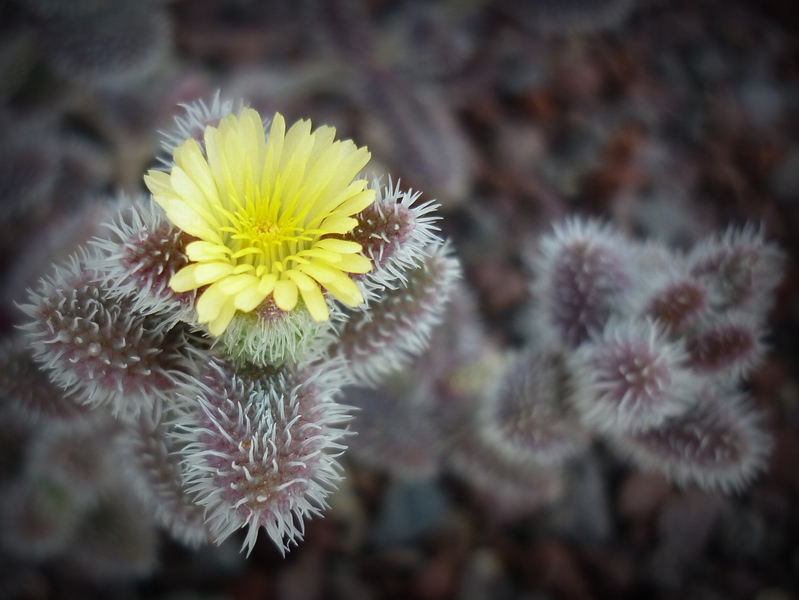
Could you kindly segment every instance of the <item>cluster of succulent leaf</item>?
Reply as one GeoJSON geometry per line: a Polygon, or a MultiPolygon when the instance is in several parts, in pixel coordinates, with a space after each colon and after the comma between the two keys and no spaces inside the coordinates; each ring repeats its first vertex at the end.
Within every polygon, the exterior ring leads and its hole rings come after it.
{"type": "MultiPolygon", "coordinates": [[[[282,310],[270,294],[252,311],[237,311],[227,327],[213,335],[197,317],[197,301],[211,286],[176,292],[173,277],[191,262],[186,247],[197,239],[174,225],[160,206],[149,197],[119,200],[118,214],[101,233],[41,280],[22,307],[28,318],[17,343],[30,348],[28,370],[17,386],[23,397],[40,381],[48,387],[34,401],[60,412],[67,406],[113,429],[114,444],[98,434],[94,443],[108,444],[109,450],[88,454],[122,466],[139,507],[176,538],[190,545],[223,540],[241,528],[247,529],[244,546],[251,550],[262,527],[277,546],[285,550],[302,538],[304,518],[321,512],[342,473],[337,461],[350,436],[348,407],[340,402],[342,387],[359,382],[368,385],[381,375],[403,366],[422,351],[460,273],[459,265],[435,228],[434,203],[416,203],[419,195],[375,181],[363,184],[375,200],[353,217],[358,224],[341,236],[340,248],[360,247],[370,271],[351,276],[364,300],[358,307],[346,306],[329,293],[323,293],[330,320],[320,320],[300,298],[292,310],[282,310]]],[[[168,152],[234,113],[232,106],[217,99],[210,105],[191,105],[175,132],[165,137],[168,152]]],[[[22,397],[13,402],[21,406],[33,403],[22,397]]]]}
{"type": "Polygon", "coordinates": [[[362,461],[405,474],[428,476],[442,467],[463,477],[478,489],[511,507],[532,507],[561,493],[570,464],[579,463],[594,442],[601,442],[642,469],[659,472],[676,483],[727,492],[743,488],[766,464],[772,443],[751,398],[743,391],[746,377],[764,358],[764,323],[781,272],[782,254],[753,227],[731,228],[682,254],[656,242],[636,242],[597,222],[572,219],[538,240],[528,259],[532,283],[525,347],[514,351],[493,347],[476,322],[476,312],[461,291],[448,311],[448,322],[434,337],[430,351],[415,363],[412,376],[399,375],[381,384],[378,400],[367,390],[353,390],[353,402],[363,410],[355,419],[356,430],[372,430],[353,441],[352,453],[362,461]],[[400,422],[402,431],[412,431],[414,442],[392,432],[400,422]]]}
{"type": "Polygon", "coordinates": [[[34,360],[25,338],[6,339],[0,347],[0,382],[3,392],[0,402],[0,485],[3,491],[0,501],[0,550],[7,557],[31,561],[58,561],[89,580],[104,581],[148,574],[156,564],[157,544],[156,528],[141,503],[136,500],[135,470],[126,457],[130,432],[106,412],[92,410],[65,396],[63,391],[53,384],[34,360]]]}
{"type": "MultiPolygon", "coordinates": [[[[531,260],[534,300],[538,306],[538,342],[521,362],[532,360],[536,370],[560,378],[562,392],[538,395],[538,403],[559,402],[566,415],[593,436],[598,435],[642,468],[658,470],[677,482],[727,491],[743,487],[765,464],[771,444],[751,401],[742,390],[745,378],[764,356],[764,324],[782,269],[782,254],[753,227],[732,228],[699,244],[686,253],[677,253],[660,244],[635,242],[595,222],[570,221],[541,241],[537,255],[531,260]]],[[[496,403],[496,426],[501,432],[509,413],[535,411],[536,403],[515,401],[507,395],[496,403]]],[[[523,440],[524,430],[516,433],[523,440]]]]}

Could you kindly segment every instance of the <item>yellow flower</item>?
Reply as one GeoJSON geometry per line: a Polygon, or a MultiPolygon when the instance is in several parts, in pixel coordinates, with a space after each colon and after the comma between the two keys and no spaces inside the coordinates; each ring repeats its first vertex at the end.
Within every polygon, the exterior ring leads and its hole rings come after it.
{"type": "Polygon", "coordinates": [[[310,121],[299,121],[287,131],[283,117],[276,113],[267,138],[260,114],[246,107],[238,115],[227,115],[217,126],[204,129],[204,149],[191,137],[174,150],[171,172],[150,171],[144,181],[173,224],[198,240],[187,244],[186,251],[190,264],[171,277],[170,288],[179,293],[208,286],[195,303],[199,323],[208,323],[211,335],[221,336],[237,312],[251,312],[272,294],[275,305],[285,311],[294,311],[300,296],[314,320],[320,322],[330,319],[327,304],[320,286],[344,304],[354,308],[364,301],[359,288],[348,274],[370,272],[372,262],[361,254],[361,245],[341,238],[359,224],[353,216],[375,202],[375,193],[364,179],[353,179],[369,160],[369,152],[350,141],[334,141],[335,128],[323,126],[312,132],[310,121]]]}

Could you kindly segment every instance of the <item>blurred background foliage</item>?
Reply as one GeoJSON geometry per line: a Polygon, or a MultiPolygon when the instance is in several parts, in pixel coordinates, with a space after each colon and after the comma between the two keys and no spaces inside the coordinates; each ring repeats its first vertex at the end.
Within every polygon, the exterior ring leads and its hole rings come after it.
{"type": "MultiPolygon", "coordinates": [[[[307,524],[307,541],[283,560],[267,540],[244,561],[235,542],[195,553],[127,526],[136,509],[113,497],[78,524],[56,489],[39,494],[32,521],[14,520],[23,528],[55,514],[73,537],[77,564],[92,565],[84,570],[1,555],[0,596],[15,598],[338,598],[511,599],[672,598],[794,600],[799,586],[799,314],[797,269],[799,210],[799,7],[795,2],[740,0],[173,0],[0,0],[0,270],[3,280],[0,327],[7,336],[20,320],[17,303],[56,256],[63,256],[93,234],[112,192],[143,192],[142,176],[160,153],[157,130],[169,128],[180,104],[200,98],[241,98],[259,111],[330,124],[374,153],[370,169],[442,203],[442,231],[454,241],[488,336],[499,349],[523,343],[529,292],[522,255],[553,221],[577,213],[607,219],[626,235],[659,239],[681,250],[727,225],[753,221],[788,254],[787,271],[770,316],[769,356],[747,384],[776,441],[769,468],[745,493],[726,498],[691,489],[680,491],[660,477],[629,469],[599,446],[549,487],[542,484],[540,497],[504,504],[450,476],[413,480],[390,476],[353,453],[346,458],[347,477],[326,517],[307,524]],[[128,575],[147,571],[157,547],[161,566],[147,579],[131,580],[128,575]],[[97,558],[117,537],[121,557],[97,558]],[[116,563],[139,565],[117,579],[116,563]]],[[[5,420],[0,429],[0,472],[4,486],[23,457],[13,455],[27,429],[5,420]]],[[[5,515],[26,504],[23,489],[3,494],[5,515]]],[[[406,426],[424,440],[423,424],[406,426]]],[[[425,467],[422,446],[412,460],[425,467]]],[[[18,532],[5,528],[6,547],[18,532]]],[[[3,373],[6,388],[16,375],[3,373]]]]}

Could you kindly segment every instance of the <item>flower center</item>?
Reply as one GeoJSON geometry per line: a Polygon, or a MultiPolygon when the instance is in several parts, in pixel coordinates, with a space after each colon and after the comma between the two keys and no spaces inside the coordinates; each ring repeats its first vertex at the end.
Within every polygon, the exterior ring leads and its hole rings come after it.
{"type": "Polygon", "coordinates": [[[270,242],[274,242],[277,235],[282,232],[282,228],[274,223],[263,223],[255,225],[254,229],[259,241],[268,243],[270,242]]]}
{"type": "Polygon", "coordinates": [[[270,218],[248,215],[244,215],[226,229],[230,235],[230,241],[229,245],[233,251],[232,257],[239,264],[246,263],[262,266],[271,267],[273,262],[281,262],[291,255],[304,248],[304,242],[309,242],[313,239],[299,223],[299,219],[290,217],[285,215],[276,222],[270,218]]]}
{"type": "Polygon", "coordinates": [[[273,245],[279,245],[292,239],[298,239],[296,233],[301,230],[300,228],[292,227],[270,221],[259,221],[255,219],[250,219],[240,225],[239,233],[232,236],[232,239],[237,239],[242,241],[243,247],[252,247],[266,250],[273,245]]]}

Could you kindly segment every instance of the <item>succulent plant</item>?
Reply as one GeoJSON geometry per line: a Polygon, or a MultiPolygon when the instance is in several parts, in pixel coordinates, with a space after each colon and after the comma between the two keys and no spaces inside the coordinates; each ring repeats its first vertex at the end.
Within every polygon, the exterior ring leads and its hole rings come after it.
{"type": "Polygon", "coordinates": [[[26,469],[10,478],[59,484],[78,505],[74,531],[93,540],[74,561],[84,565],[113,540],[101,530],[128,537],[125,547],[104,555],[102,574],[144,574],[152,567],[152,526],[159,525],[188,545],[222,541],[244,528],[243,548],[252,551],[261,528],[283,553],[303,539],[304,519],[321,513],[343,472],[338,460],[351,438],[352,402],[364,412],[352,423],[364,435],[354,450],[363,460],[406,476],[425,477],[447,469],[509,509],[551,502],[563,493],[565,480],[557,469],[589,450],[591,440],[601,439],[643,468],[659,470],[679,483],[726,490],[741,488],[763,467],[771,442],[738,386],[762,358],[765,314],[779,278],[781,253],[751,229],[734,230],[682,255],[656,243],[631,241],[608,225],[573,218],[541,238],[529,261],[536,336],[515,352],[494,346],[483,330],[452,247],[438,235],[435,202],[416,203],[420,194],[361,175],[370,154],[328,127],[313,129],[307,120],[287,126],[281,114],[269,119],[219,97],[192,105],[164,137],[165,158],[144,179],[153,197],[121,199],[116,220],[64,264],[56,264],[21,307],[28,318],[18,341],[5,345],[2,377],[25,376],[8,388],[8,409],[48,422],[46,435],[12,427],[2,439],[25,454],[26,469]],[[110,460],[124,462],[125,484],[108,475],[110,460]],[[137,529],[123,521],[145,510],[152,516],[137,529]],[[408,444],[411,434],[427,441],[422,453],[408,444]],[[76,411],[74,425],[60,415],[76,411]],[[403,429],[386,438],[385,426],[403,429]]]}
{"type": "MultiPolygon", "coordinates": [[[[137,503],[151,512],[153,520],[189,546],[211,539],[220,542],[245,527],[244,547],[251,552],[261,527],[284,552],[302,538],[305,517],[320,513],[342,472],[336,459],[346,447],[349,408],[341,402],[341,389],[358,381],[374,382],[422,352],[460,274],[458,260],[436,232],[433,202],[413,205],[419,195],[358,176],[370,154],[349,140],[337,141],[333,127],[312,128],[307,120],[287,127],[281,114],[266,122],[253,110],[217,97],[210,104],[194,103],[163,138],[167,158],[144,178],[153,198],[122,198],[117,218],[64,265],[55,265],[22,307],[29,319],[23,329],[39,371],[20,349],[9,347],[9,373],[28,367],[31,376],[18,388],[27,397],[60,393],[87,410],[86,420],[99,415],[115,424],[115,460],[123,460],[137,503]]],[[[51,460],[52,476],[74,471],[74,483],[83,478],[92,494],[101,489],[102,456],[96,444],[108,444],[109,435],[86,436],[89,425],[53,433],[36,444],[33,463],[41,465],[60,446],[85,449],[74,456],[66,451],[51,460]]],[[[147,532],[134,558],[121,560],[135,571],[147,569],[147,532]]],[[[100,495],[92,514],[122,518],[100,495]]]]}

